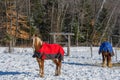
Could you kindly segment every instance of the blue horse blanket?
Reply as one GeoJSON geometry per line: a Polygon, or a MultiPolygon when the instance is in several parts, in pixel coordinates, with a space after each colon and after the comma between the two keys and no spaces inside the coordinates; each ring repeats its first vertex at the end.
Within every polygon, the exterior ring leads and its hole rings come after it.
{"type": "Polygon", "coordinates": [[[104,51],[105,52],[109,52],[112,56],[114,54],[112,46],[109,42],[106,41],[104,42],[100,45],[99,52],[99,54],[103,52],[104,51]]]}

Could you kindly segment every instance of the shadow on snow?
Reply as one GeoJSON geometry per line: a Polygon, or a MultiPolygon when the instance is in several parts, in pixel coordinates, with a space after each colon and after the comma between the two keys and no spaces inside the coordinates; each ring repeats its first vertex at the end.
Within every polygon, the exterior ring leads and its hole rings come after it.
{"type": "Polygon", "coordinates": [[[26,74],[30,74],[27,72],[13,72],[9,71],[11,72],[5,71],[7,72],[0,71],[0,75],[15,75],[26,74]]]}
{"type": "Polygon", "coordinates": [[[98,64],[93,64],[85,63],[81,63],[69,62],[61,62],[64,64],[74,65],[87,66],[95,66],[100,67],[100,63],[98,64]]]}
{"type": "MultiPolygon", "coordinates": [[[[81,63],[69,62],[61,62],[64,64],[74,65],[83,66],[92,66],[101,67],[102,64],[100,63],[91,64],[89,63],[81,63]]],[[[120,62],[116,63],[113,63],[113,67],[120,67],[120,62]]]]}

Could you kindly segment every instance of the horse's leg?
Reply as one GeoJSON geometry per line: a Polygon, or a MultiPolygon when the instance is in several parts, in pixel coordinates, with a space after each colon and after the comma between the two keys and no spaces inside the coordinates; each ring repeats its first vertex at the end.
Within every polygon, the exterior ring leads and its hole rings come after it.
{"type": "Polygon", "coordinates": [[[57,59],[53,59],[53,63],[54,62],[56,66],[55,75],[59,74],[58,73],[58,64],[57,59]]]}
{"type": "Polygon", "coordinates": [[[55,75],[58,76],[58,68],[59,70],[58,60],[57,59],[53,59],[53,63],[54,62],[56,66],[55,75]]]}
{"type": "Polygon", "coordinates": [[[112,55],[108,54],[107,59],[107,66],[111,68],[112,66],[111,60],[111,56],[112,55]]]}
{"type": "Polygon", "coordinates": [[[42,59],[37,58],[37,63],[38,61],[40,71],[39,72],[40,77],[44,77],[44,60],[42,59]]]}
{"type": "Polygon", "coordinates": [[[60,59],[58,59],[58,75],[62,74],[61,73],[61,66],[62,64],[60,59]]]}
{"type": "Polygon", "coordinates": [[[41,77],[44,77],[44,59],[41,59],[41,66],[40,64],[41,68],[41,77]]]}
{"type": "Polygon", "coordinates": [[[102,59],[103,63],[102,61],[102,67],[106,67],[106,57],[104,52],[102,52],[102,59]]]}
{"type": "Polygon", "coordinates": [[[57,76],[61,74],[61,60],[57,59],[54,59],[53,61],[56,65],[55,75],[57,76]]]}

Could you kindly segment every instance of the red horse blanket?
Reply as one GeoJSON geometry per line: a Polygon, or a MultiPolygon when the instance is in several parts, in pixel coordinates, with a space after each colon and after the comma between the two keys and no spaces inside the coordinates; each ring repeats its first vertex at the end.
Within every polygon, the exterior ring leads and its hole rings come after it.
{"type": "Polygon", "coordinates": [[[37,57],[43,59],[55,59],[55,58],[63,60],[64,52],[63,48],[59,45],[57,44],[53,44],[43,43],[41,48],[37,51],[35,51],[33,57],[37,57]]]}

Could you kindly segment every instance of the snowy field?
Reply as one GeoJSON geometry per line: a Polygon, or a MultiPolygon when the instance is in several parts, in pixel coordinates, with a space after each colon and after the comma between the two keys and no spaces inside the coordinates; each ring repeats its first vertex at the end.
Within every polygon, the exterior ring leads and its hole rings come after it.
{"type": "MultiPolygon", "coordinates": [[[[62,61],[62,68],[61,75],[59,76],[54,76],[55,68],[55,66],[51,60],[46,60],[44,66],[45,64],[44,77],[45,78],[40,78],[39,75],[39,68],[35,58],[32,58],[33,52],[32,48],[15,48],[13,53],[8,53],[6,52],[7,48],[5,47],[0,47],[0,80],[120,80],[120,66],[114,66],[113,64],[113,68],[109,68],[107,67],[105,68],[101,67],[101,63],[102,61],[101,55],[98,55],[98,48],[96,47],[93,48],[93,56],[91,59],[90,48],[88,47],[71,47],[70,56],[66,56],[64,57],[64,61],[62,61]]],[[[116,63],[120,62],[120,50],[117,50],[118,56],[116,62],[116,58],[115,55],[112,59],[112,62],[115,63],[116,63]]],[[[67,51],[66,47],[64,47],[65,52],[67,51]]]]}

